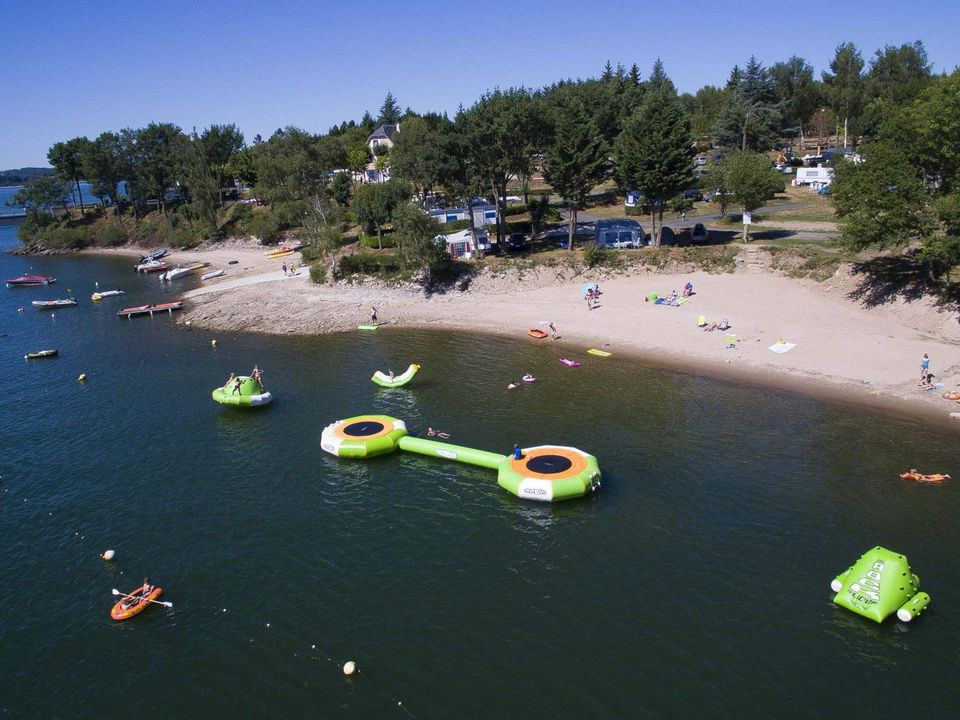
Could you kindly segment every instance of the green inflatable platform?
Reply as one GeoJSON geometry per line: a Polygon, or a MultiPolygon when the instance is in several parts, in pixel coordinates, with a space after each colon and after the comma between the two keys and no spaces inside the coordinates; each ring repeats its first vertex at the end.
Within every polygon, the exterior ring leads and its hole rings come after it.
{"type": "Polygon", "coordinates": [[[265,405],[272,401],[272,395],[250,376],[235,376],[222,387],[212,390],[212,399],[221,404],[247,407],[265,405]]]}
{"type": "Polygon", "coordinates": [[[836,594],[834,598],[835,603],[853,612],[880,623],[895,612],[901,621],[908,622],[923,612],[930,602],[929,594],[919,591],[919,578],[913,574],[905,556],[877,546],[863,554],[858,561],[832,581],[831,588],[836,594]]]}

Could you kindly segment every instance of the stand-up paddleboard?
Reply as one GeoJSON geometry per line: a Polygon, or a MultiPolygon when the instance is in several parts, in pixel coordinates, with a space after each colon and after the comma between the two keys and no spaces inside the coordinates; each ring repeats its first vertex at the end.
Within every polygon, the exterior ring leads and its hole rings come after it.
{"type": "Polygon", "coordinates": [[[592,348],[587,351],[590,354],[601,357],[610,357],[613,353],[602,350],[592,348]]]}
{"type": "Polygon", "coordinates": [[[374,325],[359,325],[358,324],[357,329],[363,331],[374,331],[378,329],[378,326],[374,325]]]}

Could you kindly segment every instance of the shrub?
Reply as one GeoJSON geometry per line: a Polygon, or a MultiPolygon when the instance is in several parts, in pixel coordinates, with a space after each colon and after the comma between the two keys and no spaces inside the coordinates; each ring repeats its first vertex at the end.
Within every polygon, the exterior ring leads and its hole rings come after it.
{"type": "Polygon", "coordinates": [[[512,205],[504,208],[503,215],[506,217],[525,214],[528,212],[528,208],[524,205],[512,205]]]}
{"type": "Polygon", "coordinates": [[[319,253],[315,246],[307,245],[300,249],[302,261],[307,264],[312,263],[319,259],[319,253]]]}
{"type": "Polygon", "coordinates": [[[397,273],[400,269],[400,262],[394,255],[367,253],[355,253],[355,254],[342,257],[339,264],[339,273],[343,276],[355,274],[382,275],[397,273]]]}
{"type": "Polygon", "coordinates": [[[470,220],[469,219],[450,221],[442,224],[438,224],[438,233],[449,234],[470,228],[470,220]]]}
{"type": "MultiPolygon", "coordinates": [[[[380,249],[380,242],[376,235],[367,235],[361,232],[359,238],[362,245],[368,248],[375,249],[380,249]]],[[[382,248],[392,248],[396,247],[396,243],[391,234],[384,234],[382,240],[382,248]]]]}
{"type": "Polygon", "coordinates": [[[39,239],[44,244],[50,247],[73,250],[80,249],[87,246],[90,242],[90,237],[87,231],[81,228],[71,228],[55,226],[45,229],[39,239]]]}
{"type": "Polygon", "coordinates": [[[583,253],[584,260],[588,267],[592,268],[601,265],[606,264],[609,260],[609,254],[605,248],[596,244],[595,242],[590,242],[584,246],[583,253]]]}
{"type": "Polygon", "coordinates": [[[279,240],[282,229],[279,226],[275,218],[270,212],[254,214],[247,228],[250,234],[256,237],[262,245],[270,245],[274,244],[279,240]]]}
{"type": "Polygon", "coordinates": [[[309,268],[309,276],[311,281],[317,284],[323,284],[326,282],[327,270],[325,264],[321,262],[313,262],[309,268]]]}
{"type": "Polygon", "coordinates": [[[129,240],[129,236],[126,228],[117,223],[108,222],[101,225],[96,229],[94,234],[95,242],[102,246],[113,247],[126,244],[129,240]]]}

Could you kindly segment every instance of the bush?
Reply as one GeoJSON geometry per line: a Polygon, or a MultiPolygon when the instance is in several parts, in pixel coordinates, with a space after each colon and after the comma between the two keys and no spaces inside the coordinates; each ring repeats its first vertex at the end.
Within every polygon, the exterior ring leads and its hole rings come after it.
{"type": "Polygon", "coordinates": [[[313,262],[309,268],[309,276],[311,281],[317,284],[322,284],[326,283],[327,271],[325,264],[321,262],[313,262]]]}
{"type": "Polygon", "coordinates": [[[366,253],[355,253],[355,254],[342,257],[339,264],[339,275],[346,276],[354,274],[385,275],[399,272],[400,268],[399,260],[394,255],[366,253]]]}
{"type": "Polygon", "coordinates": [[[17,230],[18,238],[26,245],[38,240],[43,229],[52,225],[55,221],[51,216],[45,213],[29,213],[27,217],[17,230]]]}
{"type": "Polygon", "coordinates": [[[584,261],[590,269],[600,265],[606,264],[609,260],[609,254],[605,248],[596,244],[595,242],[591,242],[584,246],[583,253],[584,261]]]}
{"type": "Polygon", "coordinates": [[[303,246],[300,251],[302,261],[306,264],[310,264],[319,259],[319,253],[315,247],[311,245],[303,246]]]}
{"type": "Polygon", "coordinates": [[[112,247],[120,246],[126,244],[129,240],[129,236],[126,228],[117,223],[108,222],[101,225],[94,231],[94,237],[96,244],[103,246],[112,247]]]}
{"type": "Polygon", "coordinates": [[[525,214],[528,212],[528,208],[524,205],[512,205],[505,208],[503,212],[504,217],[508,217],[512,216],[525,214]]]}
{"type": "Polygon", "coordinates": [[[56,226],[45,229],[39,239],[45,245],[52,248],[68,249],[73,250],[84,248],[90,243],[90,237],[86,229],[61,227],[56,226]]]}
{"type": "Polygon", "coordinates": [[[255,213],[247,226],[250,234],[257,238],[262,245],[269,245],[276,244],[280,237],[282,231],[272,213],[255,213]]]}
{"type": "MultiPolygon", "coordinates": [[[[362,245],[368,248],[375,249],[380,249],[380,242],[376,235],[367,235],[361,232],[359,238],[362,245]]],[[[396,248],[396,243],[391,234],[385,234],[382,239],[382,248],[396,248]]]]}
{"type": "Polygon", "coordinates": [[[438,234],[449,234],[470,228],[470,220],[469,219],[450,221],[442,224],[438,224],[438,234]]]}

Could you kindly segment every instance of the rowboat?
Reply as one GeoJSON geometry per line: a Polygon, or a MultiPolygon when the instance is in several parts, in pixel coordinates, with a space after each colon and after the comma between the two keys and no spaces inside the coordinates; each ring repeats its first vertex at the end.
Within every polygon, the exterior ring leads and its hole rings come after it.
{"type": "Polygon", "coordinates": [[[23,275],[12,278],[10,278],[5,281],[8,287],[23,287],[47,285],[55,282],[56,278],[48,276],[38,275],[23,275]]]}
{"type": "Polygon", "coordinates": [[[70,298],[68,299],[47,300],[45,301],[35,300],[31,304],[39,309],[53,309],[63,307],[77,306],[77,300],[70,298]]]}
{"type": "Polygon", "coordinates": [[[168,270],[169,268],[168,264],[159,260],[148,260],[137,265],[135,269],[139,272],[162,272],[168,270]]]}
{"type": "Polygon", "coordinates": [[[120,621],[128,619],[138,614],[144,610],[156,600],[162,593],[162,588],[158,587],[154,587],[150,592],[145,594],[146,586],[142,585],[132,591],[115,604],[111,610],[110,616],[113,620],[120,621]]]}
{"type": "Polygon", "coordinates": [[[225,270],[221,269],[206,273],[201,276],[201,281],[212,279],[221,276],[225,274],[225,270]]]}
{"type": "Polygon", "coordinates": [[[111,290],[94,292],[91,296],[91,300],[95,302],[100,302],[103,298],[125,294],[126,292],[118,289],[116,290],[111,290]]]}
{"type": "Polygon", "coordinates": [[[56,356],[58,354],[58,350],[54,349],[44,349],[46,350],[34,351],[29,353],[24,356],[25,359],[34,359],[52,357],[56,356]]]}
{"type": "Polygon", "coordinates": [[[148,314],[152,316],[154,313],[163,312],[167,312],[172,314],[173,311],[182,309],[182,301],[154,305],[153,304],[126,308],[124,308],[117,312],[117,316],[130,318],[134,316],[144,315],[148,314]]]}

